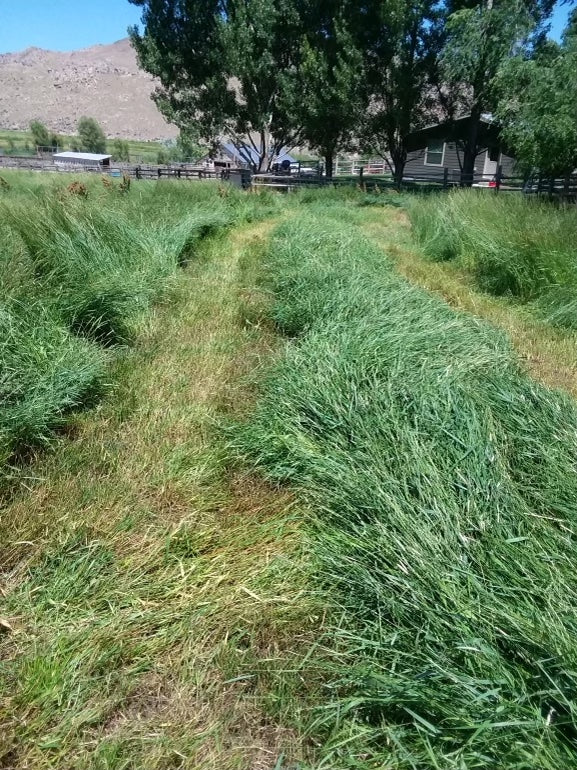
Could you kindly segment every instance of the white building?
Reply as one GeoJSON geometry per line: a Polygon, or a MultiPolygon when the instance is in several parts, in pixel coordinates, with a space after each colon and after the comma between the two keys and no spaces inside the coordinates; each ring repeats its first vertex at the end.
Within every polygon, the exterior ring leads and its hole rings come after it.
{"type": "Polygon", "coordinates": [[[108,169],[110,166],[111,155],[80,152],[61,152],[53,155],[54,163],[59,166],[86,167],[108,169]]]}

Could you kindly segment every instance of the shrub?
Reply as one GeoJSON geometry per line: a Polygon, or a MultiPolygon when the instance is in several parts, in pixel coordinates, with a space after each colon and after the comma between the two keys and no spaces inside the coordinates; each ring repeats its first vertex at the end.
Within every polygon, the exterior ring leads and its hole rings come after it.
{"type": "Polygon", "coordinates": [[[45,124],[38,120],[34,120],[30,122],[29,127],[33,139],[34,145],[45,148],[49,146],[51,138],[50,133],[45,124]]]}
{"type": "Polygon", "coordinates": [[[117,138],[113,140],[112,145],[112,150],[113,160],[117,162],[124,162],[128,163],[130,160],[130,146],[127,140],[117,138]]]}
{"type": "Polygon", "coordinates": [[[79,119],[77,128],[78,130],[78,139],[84,152],[85,151],[95,153],[106,153],[106,138],[102,128],[95,118],[83,116],[79,119]]]}
{"type": "Polygon", "coordinates": [[[88,190],[85,184],[78,181],[74,181],[68,185],[67,190],[71,195],[76,195],[84,198],[88,197],[88,190]]]}

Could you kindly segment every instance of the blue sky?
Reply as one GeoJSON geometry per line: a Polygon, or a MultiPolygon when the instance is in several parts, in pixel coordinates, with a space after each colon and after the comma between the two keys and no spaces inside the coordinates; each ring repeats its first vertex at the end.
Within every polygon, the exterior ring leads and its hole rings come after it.
{"type": "Polygon", "coordinates": [[[139,22],[141,9],[132,5],[126,0],[0,0],[0,53],[17,51],[33,46],[54,50],[67,51],[90,46],[100,43],[111,43],[125,37],[128,26],[139,22]]]}
{"type": "MultiPolygon", "coordinates": [[[[127,27],[140,20],[140,9],[129,4],[127,0],[51,0],[0,0],[0,53],[18,51],[31,46],[64,51],[90,46],[99,43],[111,43],[126,36],[127,27]]],[[[558,40],[566,22],[571,4],[557,5],[551,28],[551,36],[558,40]]]]}
{"type": "Polygon", "coordinates": [[[558,3],[555,9],[551,24],[550,37],[559,40],[564,28],[566,25],[570,11],[574,5],[573,3],[566,3],[562,5],[558,3]]]}

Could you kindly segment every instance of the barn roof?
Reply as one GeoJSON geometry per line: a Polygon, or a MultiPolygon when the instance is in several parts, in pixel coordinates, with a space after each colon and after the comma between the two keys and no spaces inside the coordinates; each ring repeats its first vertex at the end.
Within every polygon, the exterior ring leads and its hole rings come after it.
{"type": "MultiPolygon", "coordinates": [[[[239,150],[232,142],[223,142],[221,145],[224,151],[236,160],[240,162],[246,162],[247,156],[249,157],[252,163],[257,164],[259,160],[258,153],[251,147],[247,145],[243,145],[242,150],[242,154],[239,150]]],[[[297,163],[296,159],[283,149],[275,159],[277,162],[281,162],[285,159],[292,163],[297,163]]]]}
{"type": "Polygon", "coordinates": [[[106,154],[101,154],[81,152],[63,152],[54,154],[54,159],[69,160],[85,160],[97,162],[111,158],[113,156],[106,154]]]}

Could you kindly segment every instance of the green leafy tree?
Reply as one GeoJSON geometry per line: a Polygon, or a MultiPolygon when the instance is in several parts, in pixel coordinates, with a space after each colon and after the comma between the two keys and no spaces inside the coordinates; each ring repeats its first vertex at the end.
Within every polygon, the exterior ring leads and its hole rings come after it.
{"type": "Polygon", "coordinates": [[[376,0],[365,4],[364,45],[366,60],[366,86],[370,103],[363,131],[363,143],[366,148],[381,155],[390,166],[396,185],[400,187],[407,158],[407,138],[410,132],[434,119],[439,106],[434,98],[440,42],[440,30],[441,14],[436,0],[417,0],[411,4],[403,0],[376,0]]]}
{"type": "Polygon", "coordinates": [[[78,123],[78,137],[82,151],[106,154],[106,137],[100,125],[94,118],[88,117],[81,117],[78,123]]]}
{"type": "Polygon", "coordinates": [[[163,146],[159,151],[157,156],[159,164],[166,165],[182,161],[182,155],[176,139],[171,139],[163,141],[163,146]]]}
{"type": "Polygon", "coordinates": [[[118,138],[112,141],[112,151],[113,159],[118,162],[130,162],[130,147],[128,141],[118,138]]]}
{"type": "Polygon", "coordinates": [[[56,151],[62,143],[61,138],[54,132],[50,132],[46,126],[41,121],[35,120],[30,122],[29,128],[32,135],[33,143],[36,147],[49,148],[56,151]]]}
{"type": "Polygon", "coordinates": [[[163,148],[159,148],[157,155],[157,165],[167,165],[170,161],[169,153],[167,149],[163,148]]]}
{"type": "Polygon", "coordinates": [[[300,132],[300,139],[305,141],[311,149],[318,150],[325,160],[325,171],[327,178],[332,178],[335,157],[338,151],[349,146],[364,110],[362,85],[363,77],[363,60],[362,55],[346,25],[343,15],[335,18],[328,3],[317,7],[325,9],[325,14],[318,14],[316,19],[310,19],[301,45],[297,79],[289,77],[285,92],[291,93],[292,107],[288,112],[292,117],[294,127],[300,132]]]}
{"type": "Polygon", "coordinates": [[[485,0],[473,3],[456,1],[446,6],[450,12],[446,27],[446,39],[441,58],[441,73],[448,90],[457,95],[460,103],[470,115],[468,134],[462,142],[462,171],[464,183],[468,184],[472,182],[476,158],[482,148],[479,143],[481,119],[484,113],[493,112],[497,102],[497,92],[496,83],[498,74],[509,59],[523,51],[527,51],[543,33],[544,23],[552,11],[553,0],[485,0]]]}
{"type": "Polygon", "coordinates": [[[197,133],[193,130],[181,131],[176,142],[175,152],[178,160],[193,162],[199,159],[205,154],[205,150],[200,144],[197,133]]]}
{"type": "Polygon", "coordinates": [[[292,144],[296,132],[287,112],[290,102],[287,98],[287,82],[294,71],[302,37],[297,0],[153,0],[129,0],[142,8],[142,33],[136,26],[130,30],[130,36],[141,66],[161,81],[154,97],[161,111],[185,132],[195,125],[203,141],[212,142],[223,135],[231,138],[254,170],[268,169],[273,156],[285,145],[292,144]]]}
{"type": "Polygon", "coordinates": [[[38,147],[47,147],[51,146],[51,134],[45,124],[38,120],[32,120],[29,125],[29,129],[32,135],[33,143],[38,147]]]}
{"type": "Polygon", "coordinates": [[[537,172],[554,177],[572,172],[577,166],[577,8],[572,14],[561,45],[551,42],[539,48],[531,59],[516,56],[500,74],[498,84],[501,96],[497,114],[503,126],[503,138],[514,152],[520,166],[526,173],[537,172]]]}
{"type": "Polygon", "coordinates": [[[205,154],[205,150],[198,142],[198,138],[195,132],[191,131],[187,132],[181,131],[177,139],[170,139],[165,141],[157,154],[157,162],[161,165],[165,165],[171,163],[194,162],[200,158],[205,154]]]}

